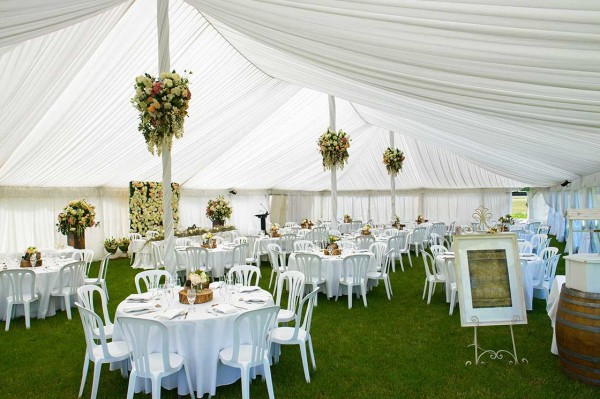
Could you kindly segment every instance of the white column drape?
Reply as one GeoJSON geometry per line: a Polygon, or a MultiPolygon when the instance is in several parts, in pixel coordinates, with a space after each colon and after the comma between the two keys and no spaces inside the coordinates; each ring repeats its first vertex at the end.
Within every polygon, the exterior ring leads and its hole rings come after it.
{"type": "MultiPolygon", "coordinates": [[[[331,168],[331,229],[337,229],[337,179],[336,172],[337,166],[333,165],[331,168]]],[[[336,129],[336,114],[335,97],[329,94],[328,98],[330,127],[335,133],[336,129]]]]}
{"type": "MultiPolygon", "coordinates": [[[[175,265],[174,242],[174,226],[172,204],[171,175],[171,151],[165,142],[162,143],[162,165],[163,171],[162,175],[163,197],[163,222],[165,242],[165,255],[164,260],[166,269],[172,273],[175,265]]],[[[169,18],[168,14],[169,4],[169,0],[157,0],[157,7],[158,47],[159,73],[170,71],[169,25],[169,18]]]]}
{"type": "MultiPolygon", "coordinates": [[[[396,204],[395,187],[395,183],[396,173],[392,172],[390,176],[391,190],[391,209],[392,211],[390,220],[394,220],[394,219],[396,215],[396,204]]],[[[389,132],[390,148],[394,148],[395,145],[394,140],[394,132],[390,130],[389,132]]]]}

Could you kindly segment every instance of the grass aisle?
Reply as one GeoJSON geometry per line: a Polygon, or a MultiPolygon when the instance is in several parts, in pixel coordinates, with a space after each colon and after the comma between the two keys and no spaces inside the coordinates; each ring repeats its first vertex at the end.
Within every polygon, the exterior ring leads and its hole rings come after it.
{"type": "MultiPolygon", "coordinates": [[[[298,346],[284,347],[280,362],[272,367],[275,395],[279,398],[573,398],[597,398],[600,391],[567,378],[559,368],[558,358],[550,353],[552,331],[543,300],[534,299],[534,310],[528,313],[529,324],[514,327],[519,357],[528,359],[529,363],[517,366],[498,361],[488,361],[484,366],[465,366],[465,361],[473,359],[473,350],[467,347],[472,341],[473,328],[461,328],[458,306],[453,316],[449,316],[444,293],[438,287],[430,305],[421,299],[424,277],[422,258],[413,258],[414,267],[392,273],[392,284],[395,296],[388,302],[383,285],[368,293],[368,308],[364,308],[359,300],[353,301],[354,309],[347,309],[347,297],[340,297],[338,302],[327,300],[322,293],[314,313],[312,334],[317,365],[317,371],[311,370],[311,383],[307,384],[304,379],[298,346]]],[[[10,332],[1,331],[0,358],[0,398],[77,398],[85,347],[79,314],[75,311],[72,321],[67,320],[65,312],[58,312],[56,316],[43,320],[32,320],[32,328],[26,331],[23,318],[12,321],[10,332]]],[[[135,290],[133,279],[137,271],[130,268],[127,259],[111,260],[108,272],[111,316],[120,301],[135,290]]],[[[127,389],[127,380],[103,366],[98,398],[125,398],[127,389]]],[[[510,348],[510,336],[508,326],[480,328],[479,339],[482,347],[494,349],[510,348]]],[[[241,398],[240,382],[218,388],[216,398],[241,398]]],[[[251,398],[267,398],[266,385],[259,378],[251,383],[251,398]]],[[[90,397],[92,375],[90,366],[84,398],[90,397]]],[[[268,284],[270,269],[263,266],[262,287],[268,284]]],[[[163,390],[162,398],[177,398],[176,392],[163,390]]],[[[558,274],[564,274],[564,261],[560,261],[558,274]]],[[[136,398],[147,397],[151,395],[137,394],[136,398]]],[[[97,262],[91,275],[97,272],[97,262]]]]}

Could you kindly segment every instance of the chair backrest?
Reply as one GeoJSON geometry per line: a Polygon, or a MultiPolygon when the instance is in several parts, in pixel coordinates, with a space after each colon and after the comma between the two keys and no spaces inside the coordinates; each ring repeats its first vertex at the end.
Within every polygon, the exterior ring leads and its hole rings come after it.
{"type": "Polygon", "coordinates": [[[231,267],[238,265],[245,265],[246,263],[246,255],[248,247],[248,243],[241,243],[243,244],[238,244],[233,247],[232,254],[232,260],[231,267]]]}
{"type": "Polygon", "coordinates": [[[83,306],[78,302],[75,302],[80,314],[86,342],[86,348],[89,358],[94,360],[98,357],[96,348],[101,347],[103,358],[110,360],[111,356],[108,348],[107,339],[104,330],[104,324],[101,318],[93,311],[83,306]]]}
{"type": "Polygon", "coordinates": [[[225,231],[218,234],[218,235],[222,237],[224,241],[229,242],[233,242],[233,241],[237,235],[238,234],[235,234],[231,231],[225,231]]]}
{"type": "Polygon", "coordinates": [[[332,229],[328,231],[328,235],[331,236],[341,237],[342,235],[340,231],[336,229],[332,229]]]}
{"type": "Polygon", "coordinates": [[[165,267],[164,260],[165,256],[164,255],[165,248],[165,244],[161,242],[162,243],[156,242],[152,242],[152,247],[155,263],[155,268],[165,267]]]}
{"type": "Polygon", "coordinates": [[[437,222],[432,224],[430,231],[430,233],[434,233],[438,235],[439,236],[444,237],[447,231],[446,223],[442,222],[437,222]]]}
{"type": "Polygon", "coordinates": [[[550,288],[555,277],[556,271],[557,266],[560,255],[555,255],[548,258],[544,261],[544,279],[548,281],[549,281],[550,288]]]}
{"type": "Polygon", "coordinates": [[[131,240],[140,240],[142,239],[142,235],[139,233],[128,233],[127,236],[131,242],[131,240]]]}
{"type": "Polygon", "coordinates": [[[351,222],[351,226],[350,229],[354,231],[360,229],[363,225],[363,224],[362,220],[354,220],[351,222]]]}
{"type": "Polygon", "coordinates": [[[551,240],[549,238],[539,243],[536,250],[537,254],[540,254],[543,250],[549,246],[551,240]]]}
{"type": "Polygon", "coordinates": [[[61,293],[67,291],[64,289],[68,288],[68,292],[72,295],[77,293],[78,286],[81,286],[84,280],[86,265],[84,261],[80,261],[78,262],[73,262],[65,265],[61,267],[59,275],[59,284],[58,289],[61,293]]]}
{"type": "Polygon", "coordinates": [[[258,283],[261,276],[260,268],[256,266],[250,265],[236,265],[230,269],[227,275],[228,280],[240,283],[244,286],[258,286],[258,283]],[[252,281],[254,278],[254,282],[252,281]]]}
{"type": "Polygon", "coordinates": [[[407,248],[408,244],[408,234],[397,234],[399,235],[394,235],[389,237],[387,243],[387,251],[394,250],[394,252],[400,253],[407,248]]]}
{"type": "Polygon", "coordinates": [[[356,243],[352,241],[348,240],[340,240],[336,242],[336,243],[340,249],[344,250],[345,249],[355,249],[356,247],[356,243]]]}
{"type": "Polygon", "coordinates": [[[355,241],[358,248],[359,249],[364,250],[368,249],[371,244],[375,242],[375,238],[371,235],[360,235],[355,238],[355,241]]]}
{"type": "Polygon", "coordinates": [[[140,285],[140,281],[143,281],[146,287],[146,290],[149,291],[153,289],[157,289],[160,283],[161,278],[164,277],[166,282],[172,280],[172,275],[168,271],[162,270],[147,270],[136,274],[135,278],[135,282],[136,288],[138,294],[142,292],[140,285]]]}
{"type": "Polygon", "coordinates": [[[119,317],[118,320],[125,338],[131,350],[131,360],[139,377],[146,378],[150,377],[153,372],[156,373],[157,369],[167,371],[171,369],[169,358],[169,336],[167,328],[164,324],[156,320],[131,317],[119,317]],[[161,360],[160,368],[154,363],[151,368],[150,359],[150,353],[162,353],[161,360]],[[158,348],[158,350],[152,348],[158,348]]]}
{"type": "Polygon", "coordinates": [[[366,280],[366,275],[370,259],[370,256],[367,254],[356,254],[347,256],[343,259],[342,270],[342,279],[349,283],[351,283],[355,285],[359,284],[362,280],[366,280]]]}
{"type": "Polygon", "coordinates": [[[525,230],[535,233],[536,233],[538,228],[541,226],[541,222],[534,222],[527,224],[525,230]]]}
{"type": "Polygon", "coordinates": [[[434,258],[443,253],[444,253],[448,252],[447,248],[442,245],[432,245],[430,248],[431,251],[434,258]]]}
{"type": "Polygon", "coordinates": [[[528,241],[521,241],[523,242],[518,242],[518,247],[519,253],[532,253],[533,251],[533,245],[528,241]]]}
{"type": "Polygon", "coordinates": [[[315,247],[312,241],[306,240],[296,240],[294,243],[294,251],[297,252],[311,252],[315,250],[315,247]]]}
{"type": "Polygon", "coordinates": [[[384,230],[384,236],[393,236],[397,235],[400,231],[399,229],[393,228],[388,228],[384,230]]]}
{"type": "Polygon", "coordinates": [[[282,251],[286,253],[290,253],[293,252],[294,248],[294,243],[296,240],[296,235],[294,234],[283,234],[279,239],[279,241],[282,251]]]}
{"type": "Polygon", "coordinates": [[[546,248],[539,252],[538,256],[543,260],[545,260],[550,257],[557,255],[558,251],[558,248],[556,247],[546,247],[546,248]]]}
{"type": "Polygon", "coordinates": [[[425,240],[426,232],[426,228],[424,227],[418,227],[413,230],[412,235],[412,239],[411,243],[420,243],[424,241],[425,240]]]}
{"type": "Polygon", "coordinates": [[[322,259],[316,254],[299,253],[295,255],[296,264],[298,269],[305,277],[306,285],[313,281],[320,280],[322,276],[322,259]]]}
{"type": "Polygon", "coordinates": [[[151,230],[147,230],[145,234],[146,237],[148,238],[152,238],[156,237],[159,233],[158,231],[151,230]]]}
{"type": "Polygon", "coordinates": [[[78,297],[80,305],[86,309],[96,313],[95,309],[94,300],[96,293],[100,299],[100,306],[102,310],[103,317],[103,321],[104,325],[109,325],[113,324],[110,319],[110,316],[107,307],[107,301],[106,296],[104,292],[99,286],[95,285],[88,284],[80,287],[77,290],[78,297]]]}
{"type": "Polygon", "coordinates": [[[98,281],[105,281],[108,269],[111,254],[107,254],[101,261],[100,263],[98,275],[98,281]]]}
{"type": "Polygon", "coordinates": [[[305,278],[304,274],[299,271],[286,271],[281,274],[277,284],[276,306],[281,306],[281,300],[284,284],[287,284],[288,291],[287,310],[296,313],[298,303],[302,298],[304,290],[305,278]]]}
{"type": "Polygon", "coordinates": [[[538,248],[540,244],[541,243],[542,243],[549,238],[548,237],[546,234],[535,234],[531,237],[530,241],[534,248],[538,248]]]}
{"type": "Polygon", "coordinates": [[[4,296],[12,296],[14,302],[24,302],[24,294],[28,294],[35,295],[35,284],[36,276],[33,271],[25,269],[14,269],[8,270],[0,271],[0,282],[4,287],[4,296]]]}
{"type": "Polygon", "coordinates": [[[236,237],[233,239],[233,243],[234,245],[243,244],[248,244],[248,238],[245,236],[238,236],[240,237],[236,237]]]}
{"type": "Polygon", "coordinates": [[[320,289],[316,288],[311,292],[301,299],[296,312],[295,320],[294,333],[290,340],[297,340],[300,329],[302,329],[307,335],[310,334],[311,325],[312,319],[312,315],[316,298],[320,289]]]}
{"type": "Polygon", "coordinates": [[[262,364],[268,355],[270,348],[270,331],[276,324],[277,314],[279,310],[279,306],[272,306],[244,312],[237,316],[234,322],[233,352],[231,360],[236,363],[240,363],[240,346],[252,345],[252,350],[244,356],[244,361],[248,361],[247,367],[251,367],[262,364]],[[249,354],[251,358],[245,358],[249,354]]]}
{"type": "Polygon", "coordinates": [[[536,233],[539,234],[544,234],[548,235],[550,230],[550,227],[545,225],[541,225],[537,230],[536,233]]]}
{"type": "Polygon", "coordinates": [[[289,222],[289,221],[284,224],[285,229],[286,228],[290,228],[296,226],[296,223],[294,222],[289,222]]]}
{"type": "Polygon", "coordinates": [[[268,250],[269,260],[272,267],[276,272],[279,272],[280,268],[286,266],[286,262],[285,255],[281,250],[280,245],[272,243],[268,245],[268,250]]]}
{"type": "Polygon", "coordinates": [[[207,271],[208,267],[208,259],[209,255],[207,250],[205,248],[197,247],[187,247],[185,251],[186,257],[186,272],[188,273],[192,271],[197,270],[207,271]]]}
{"type": "Polygon", "coordinates": [[[85,262],[85,273],[86,277],[89,273],[89,271],[94,255],[94,251],[90,249],[76,249],[73,253],[72,257],[74,260],[81,261],[85,262]]]}
{"type": "Polygon", "coordinates": [[[191,238],[187,237],[180,237],[175,240],[176,246],[182,247],[186,247],[191,245],[193,241],[192,240],[191,238]]]}
{"type": "Polygon", "coordinates": [[[421,250],[421,254],[422,254],[425,271],[427,277],[431,277],[435,275],[435,263],[433,259],[429,253],[424,250],[421,250]]]}
{"type": "Polygon", "coordinates": [[[525,230],[521,229],[515,229],[517,230],[512,230],[510,231],[516,234],[518,239],[525,239],[527,234],[527,233],[525,230]]]}
{"type": "Polygon", "coordinates": [[[258,251],[257,244],[257,239],[258,237],[254,235],[251,235],[246,237],[248,246],[246,249],[246,257],[256,259],[258,255],[257,254],[257,249],[258,251]]]}
{"type": "Polygon", "coordinates": [[[375,261],[377,266],[380,267],[383,265],[383,261],[385,260],[385,255],[388,250],[387,249],[387,243],[383,242],[374,242],[368,247],[369,251],[373,253],[375,256],[375,261]]]}

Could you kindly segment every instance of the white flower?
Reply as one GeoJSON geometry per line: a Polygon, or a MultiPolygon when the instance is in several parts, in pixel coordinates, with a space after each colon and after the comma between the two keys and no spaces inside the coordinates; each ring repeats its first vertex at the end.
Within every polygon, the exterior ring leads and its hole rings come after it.
{"type": "Polygon", "coordinates": [[[203,283],[202,280],[201,276],[195,273],[191,273],[189,277],[192,285],[195,286],[199,285],[203,283]]]}

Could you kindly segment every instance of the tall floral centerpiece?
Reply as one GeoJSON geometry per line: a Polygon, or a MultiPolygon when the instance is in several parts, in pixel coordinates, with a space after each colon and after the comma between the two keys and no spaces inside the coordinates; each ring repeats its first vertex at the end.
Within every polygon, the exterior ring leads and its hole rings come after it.
{"type": "Polygon", "coordinates": [[[383,154],[383,162],[389,175],[396,174],[402,170],[403,161],[405,160],[404,154],[400,149],[388,147],[383,154]]]}
{"type": "Polygon", "coordinates": [[[131,103],[139,112],[139,118],[140,122],[138,128],[142,133],[149,150],[152,154],[156,153],[161,156],[163,140],[171,150],[173,137],[178,138],[182,137],[184,129],[184,119],[188,114],[189,103],[191,96],[188,77],[181,76],[174,71],[170,73],[161,73],[158,78],[147,74],[136,77],[134,86],[136,95],[131,99],[131,103]]]}
{"type": "Polygon", "coordinates": [[[58,231],[64,235],[67,235],[68,241],[68,245],[72,246],[77,249],[85,249],[85,228],[92,227],[100,225],[95,220],[96,215],[94,206],[82,199],[80,200],[68,202],[68,204],[58,216],[58,221],[57,225],[58,231]]]}
{"type": "Polygon", "coordinates": [[[232,209],[228,201],[225,200],[223,196],[219,196],[213,200],[209,200],[206,210],[206,216],[211,220],[213,224],[213,228],[220,226],[224,226],[225,220],[231,217],[232,209]]]}
{"type": "Polygon", "coordinates": [[[340,129],[337,133],[329,128],[325,133],[321,135],[318,141],[319,150],[322,156],[322,161],[324,169],[327,170],[338,167],[342,170],[345,163],[347,163],[349,157],[348,148],[349,150],[351,140],[347,134],[340,129]]]}

